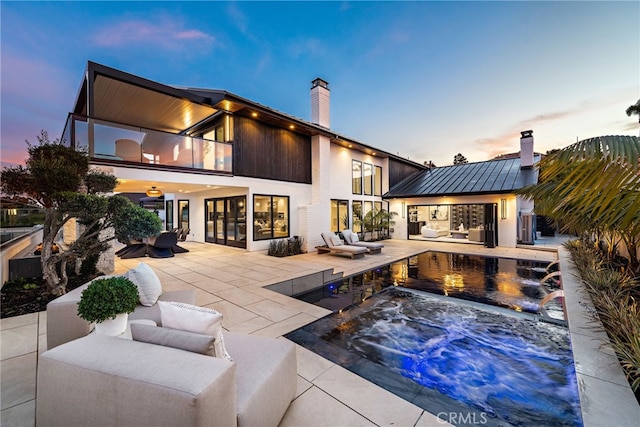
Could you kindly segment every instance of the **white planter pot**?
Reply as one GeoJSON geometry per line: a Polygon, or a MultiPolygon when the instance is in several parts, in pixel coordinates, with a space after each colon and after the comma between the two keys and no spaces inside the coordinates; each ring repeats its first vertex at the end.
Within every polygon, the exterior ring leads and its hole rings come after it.
{"type": "Polygon", "coordinates": [[[117,315],[115,319],[108,319],[102,322],[95,324],[95,333],[102,334],[112,336],[116,336],[124,333],[127,328],[128,318],[128,313],[123,313],[118,315],[117,315]]]}

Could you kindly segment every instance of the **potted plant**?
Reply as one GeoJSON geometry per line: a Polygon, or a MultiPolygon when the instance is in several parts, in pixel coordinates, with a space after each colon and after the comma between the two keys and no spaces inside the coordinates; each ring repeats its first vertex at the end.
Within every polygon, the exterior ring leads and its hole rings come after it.
{"type": "Polygon", "coordinates": [[[96,332],[108,335],[119,335],[127,329],[128,314],[134,311],[139,301],[138,287],[126,277],[111,277],[93,280],[82,293],[78,307],[78,316],[96,325],[96,332]]]}

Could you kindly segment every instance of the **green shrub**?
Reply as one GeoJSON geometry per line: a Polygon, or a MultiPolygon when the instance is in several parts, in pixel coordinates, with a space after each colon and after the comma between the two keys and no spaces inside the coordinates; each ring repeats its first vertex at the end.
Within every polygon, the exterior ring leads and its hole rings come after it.
{"type": "Polygon", "coordinates": [[[297,237],[297,238],[274,240],[270,241],[268,251],[268,255],[278,257],[284,257],[304,253],[303,249],[304,243],[304,239],[297,237]]]}
{"type": "Polygon", "coordinates": [[[78,315],[82,318],[90,322],[100,323],[108,319],[113,319],[119,314],[126,313],[130,313],[134,311],[139,301],[138,289],[134,283],[123,277],[111,277],[104,279],[96,279],[82,292],[81,299],[78,305],[78,315]]]}

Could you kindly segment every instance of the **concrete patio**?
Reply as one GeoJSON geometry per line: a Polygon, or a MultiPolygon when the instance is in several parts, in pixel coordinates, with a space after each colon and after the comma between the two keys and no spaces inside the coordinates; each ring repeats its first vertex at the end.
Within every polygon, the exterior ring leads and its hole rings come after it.
{"type": "MultiPolygon", "coordinates": [[[[382,254],[354,260],[337,256],[311,253],[287,258],[275,258],[259,253],[215,245],[186,242],[182,245],[191,251],[169,259],[116,259],[116,273],[122,273],[143,260],[153,267],[167,290],[194,288],[197,292],[197,304],[220,311],[224,316],[223,327],[230,331],[274,337],[278,337],[326,315],[329,311],[268,290],[264,286],[327,271],[348,276],[429,250],[547,261],[555,260],[559,255],[548,246],[541,251],[534,248],[500,248],[488,249],[483,246],[413,241],[387,240],[382,254]]],[[[443,420],[373,384],[337,365],[297,345],[298,365],[298,392],[280,426],[441,426],[447,424],[443,420]]],[[[35,422],[37,356],[46,350],[46,311],[1,320],[1,424],[8,426],[33,426],[35,422]]],[[[609,399],[618,399],[612,410],[629,414],[620,419],[635,420],[640,411],[636,402],[612,395],[609,399]]],[[[596,365],[576,360],[577,371],[589,367],[584,374],[592,381],[599,376],[596,365]]],[[[590,410],[595,413],[607,405],[606,394],[600,393],[598,398],[605,401],[591,402],[590,410]]],[[[619,373],[614,367],[615,379],[607,381],[622,389],[619,373]]],[[[602,425],[585,417],[585,426],[602,425]]],[[[580,356],[586,361],[593,360],[592,353],[580,356]]],[[[598,350],[591,340],[585,340],[594,352],[598,350]]]]}

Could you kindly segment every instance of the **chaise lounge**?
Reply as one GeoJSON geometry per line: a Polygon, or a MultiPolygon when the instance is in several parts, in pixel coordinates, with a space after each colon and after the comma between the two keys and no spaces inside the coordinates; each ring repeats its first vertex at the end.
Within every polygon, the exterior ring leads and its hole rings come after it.
{"type": "Polygon", "coordinates": [[[343,244],[340,238],[334,233],[321,233],[322,237],[325,242],[326,246],[318,246],[317,249],[318,254],[327,253],[338,255],[348,255],[351,259],[362,258],[367,251],[367,248],[343,244]]]}
{"type": "Polygon", "coordinates": [[[385,246],[381,243],[360,241],[358,235],[352,231],[348,229],[342,231],[345,241],[348,245],[362,247],[366,248],[369,254],[376,254],[381,253],[383,247],[385,246]]]}

